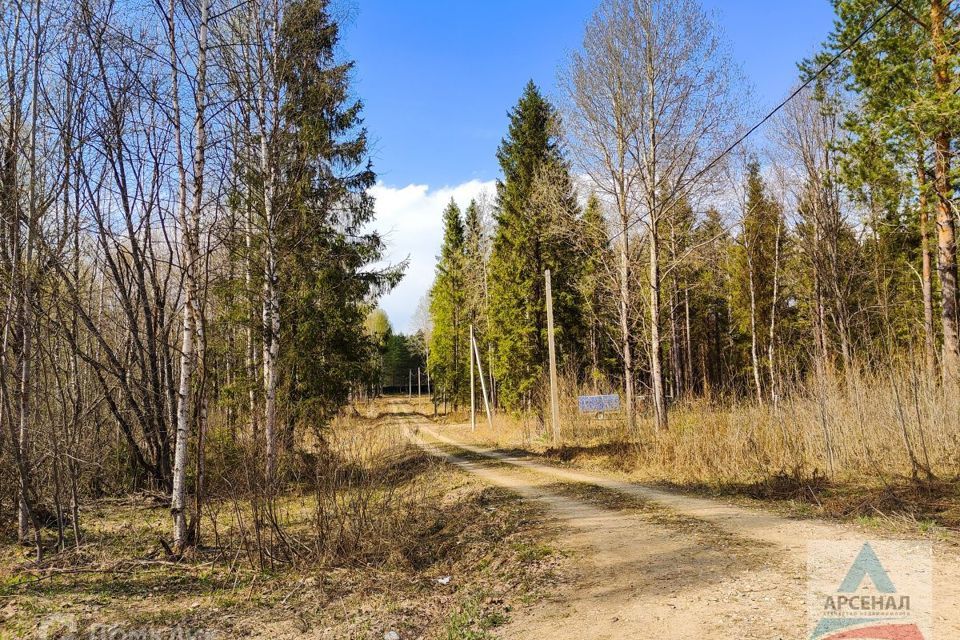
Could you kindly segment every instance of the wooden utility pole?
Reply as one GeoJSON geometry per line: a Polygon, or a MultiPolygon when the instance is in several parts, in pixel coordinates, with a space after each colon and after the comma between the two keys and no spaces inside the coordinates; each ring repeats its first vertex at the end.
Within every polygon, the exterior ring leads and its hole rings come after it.
{"type": "Polygon", "coordinates": [[[412,399],[412,369],[408,369],[408,398],[412,399]]]}
{"type": "Polygon", "coordinates": [[[551,281],[551,273],[548,268],[545,272],[547,323],[549,366],[551,395],[551,405],[553,440],[555,445],[559,443],[560,427],[556,360],[551,281]]]}
{"type": "Polygon", "coordinates": [[[475,339],[471,336],[471,346],[476,362],[478,375],[481,383],[481,389],[483,397],[484,405],[488,421],[488,425],[491,430],[493,429],[491,408],[487,393],[485,377],[482,368],[478,346],[475,339]]]}
{"type": "Polygon", "coordinates": [[[470,338],[471,348],[469,349],[470,367],[470,409],[471,429],[475,431],[476,427],[475,402],[475,386],[474,363],[474,351],[472,347],[474,340],[474,329],[472,323],[470,326],[470,338]]]}
{"type": "Polygon", "coordinates": [[[494,412],[497,407],[496,386],[496,382],[493,369],[494,353],[493,345],[489,343],[488,348],[489,377],[490,387],[490,403],[494,412]]]}

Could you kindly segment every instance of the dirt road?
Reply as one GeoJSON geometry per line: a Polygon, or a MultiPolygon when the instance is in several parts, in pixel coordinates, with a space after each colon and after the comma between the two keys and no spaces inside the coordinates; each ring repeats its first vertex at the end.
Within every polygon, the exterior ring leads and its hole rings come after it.
{"type": "MultiPolygon", "coordinates": [[[[857,527],[812,520],[791,520],[762,511],[676,494],[622,481],[602,474],[574,471],[461,443],[446,435],[428,420],[408,416],[403,417],[412,439],[431,454],[439,456],[490,483],[510,489],[523,498],[538,502],[562,528],[561,545],[570,553],[573,575],[553,597],[519,612],[497,633],[505,638],[550,639],[656,638],[664,640],[799,639],[809,637],[807,610],[807,543],[819,540],[870,540],[885,537],[875,531],[865,532],[857,527]]],[[[934,550],[934,638],[946,640],[960,639],[960,563],[956,550],[937,543],[934,550]]]]}

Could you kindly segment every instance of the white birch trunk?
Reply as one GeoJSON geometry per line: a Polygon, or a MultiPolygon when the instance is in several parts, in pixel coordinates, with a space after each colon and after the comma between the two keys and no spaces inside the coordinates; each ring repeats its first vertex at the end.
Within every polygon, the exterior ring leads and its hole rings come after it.
{"type": "Polygon", "coordinates": [[[263,280],[263,300],[262,313],[263,347],[262,354],[264,394],[264,431],[266,448],[265,475],[268,483],[272,482],[275,470],[277,444],[276,414],[277,360],[279,352],[278,334],[280,328],[279,309],[276,287],[275,236],[274,198],[276,177],[269,153],[268,131],[269,123],[276,113],[274,108],[268,113],[269,104],[267,100],[265,82],[261,80],[259,96],[260,138],[260,166],[263,178],[263,200],[265,235],[264,242],[265,250],[263,280]]]}
{"type": "Polygon", "coordinates": [[[176,6],[170,1],[168,23],[171,51],[173,112],[180,184],[179,189],[179,211],[186,285],[183,315],[182,346],[178,392],[176,437],[174,452],[173,487],[171,498],[174,550],[179,553],[189,544],[186,513],[186,475],[189,459],[189,442],[191,430],[191,386],[196,360],[196,334],[200,326],[198,292],[196,270],[199,259],[198,239],[200,211],[202,206],[202,198],[206,126],[204,119],[209,0],[202,0],[198,47],[196,109],[194,152],[194,172],[192,210],[189,219],[186,210],[186,177],[181,139],[181,120],[178,90],[178,69],[174,12],[176,6]]]}

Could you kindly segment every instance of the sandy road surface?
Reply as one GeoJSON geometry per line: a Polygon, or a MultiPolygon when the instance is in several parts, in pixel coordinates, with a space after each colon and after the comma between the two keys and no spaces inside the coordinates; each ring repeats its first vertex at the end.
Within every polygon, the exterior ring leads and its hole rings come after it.
{"type": "MultiPolygon", "coordinates": [[[[574,575],[551,599],[517,612],[510,624],[498,631],[504,638],[551,639],[653,638],[667,640],[799,639],[809,637],[806,602],[808,542],[819,540],[869,540],[879,536],[852,526],[812,520],[790,520],[767,512],[676,494],[622,481],[602,474],[573,471],[461,443],[447,436],[428,420],[407,414],[397,418],[405,423],[412,439],[430,453],[539,504],[562,526],[561,546],[570,552],[574,575]],[[600,499],[589,490],[624,498],[622,504],[600,499]]],[[[934,550],[934,637],[940,640],[960,640],[960,559],[955,549],[937,544],[934,550]]],[[[399,403],[394,411],[407,409],[399,403]]]]}

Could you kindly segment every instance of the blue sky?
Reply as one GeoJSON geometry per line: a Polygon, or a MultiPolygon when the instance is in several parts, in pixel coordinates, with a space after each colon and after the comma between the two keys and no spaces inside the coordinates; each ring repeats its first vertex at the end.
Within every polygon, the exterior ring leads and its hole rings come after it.
{"type": "MultiPolygon", "coordinates": [[[[582,38],[583,26],[597,4],[592,0],[405,0],[357,0],[355,15],[343,32],[343,53],[356,61],[355,91],[364,100],[366,123],[373,142],[373,158],[381,183],[377,189],[379,224],[391,243],[391,259],[412,258],[407,281],[381,302],[397,330],[407,331],[418,300],[430,287],[433,261],[438,249],[440,209],[451,196],[464,204],[499,175],[494,152],[506,128],[507,114],[528,79],[533,79],[548,95],[555,94],[557,71],[582,38]]],[[[829,0],[700,0],[708,10],[715,11],[733,55],[754,89],[757,111],[769,109],[785,96],[796,78],[796,61],[814,52],[832,28],[833,15],[829,0]]]]}

